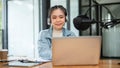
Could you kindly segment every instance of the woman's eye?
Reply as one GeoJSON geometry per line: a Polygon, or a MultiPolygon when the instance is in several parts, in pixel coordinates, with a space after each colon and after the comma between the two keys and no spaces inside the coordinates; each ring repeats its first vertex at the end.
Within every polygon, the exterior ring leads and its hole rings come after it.
{"type": "Polygon", "coordinates": [[[60,15],[59,18],[64,18],[64,16],[62,15],[60,15]]]}
{"type": "Polygon", "coordinates": [[[52,19],[56,19],[56,17],[52,17],[52,19]]]}
{"type": "Polygon", "coordinates": [[[59,17],[62,18],[64,17],[59,17]]]}

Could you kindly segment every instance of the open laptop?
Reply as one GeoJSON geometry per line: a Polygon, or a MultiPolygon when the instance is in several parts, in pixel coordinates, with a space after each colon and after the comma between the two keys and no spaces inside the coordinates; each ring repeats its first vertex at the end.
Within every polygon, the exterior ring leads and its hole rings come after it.
{"type": "Polygon", "coordinates": [[[101,43],[101,37],[99,36],[82,36],[80,37],[65,37],[53,38],[52,41],[52,52],[53,56],[52,54],[52,59],[53,65],[94,65],[99,64],[100,57],[101,43]]]}

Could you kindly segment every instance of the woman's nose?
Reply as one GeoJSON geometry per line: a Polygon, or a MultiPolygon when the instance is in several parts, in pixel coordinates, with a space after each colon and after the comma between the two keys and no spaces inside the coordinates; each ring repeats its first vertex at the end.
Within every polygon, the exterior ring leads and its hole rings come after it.
{"type": "Polygon", "coordinates": [[[60,21],[60,18],[56,18],[56,21],[60,21]]]}

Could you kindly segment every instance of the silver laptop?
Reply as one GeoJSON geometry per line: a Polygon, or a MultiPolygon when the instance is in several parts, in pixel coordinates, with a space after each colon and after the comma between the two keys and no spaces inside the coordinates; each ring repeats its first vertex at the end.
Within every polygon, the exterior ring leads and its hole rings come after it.
{"type": "Polygon", "coordinates": [[[52,54],[52,59],[53,65],[94,65],[99,64],[100,57],[101,43],[101,37],[99,36],[82,36],[80,37],[70,37],[54,38],[52,40],[52,52],[53,56],[52,54]]]}

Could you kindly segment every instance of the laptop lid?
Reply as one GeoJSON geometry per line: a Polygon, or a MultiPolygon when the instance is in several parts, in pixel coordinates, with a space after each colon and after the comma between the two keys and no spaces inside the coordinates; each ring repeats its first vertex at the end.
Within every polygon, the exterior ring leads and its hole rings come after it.
{"type": "Polygon", "coordinates": [[[65,37],[53,38],[52,41],[52,55],[53,53],[52,57],[53,65],[95,65],[99,63],[100,56],[101,42],[101,37],[99,36],[83,36],[79,37],[65,37]]]}

